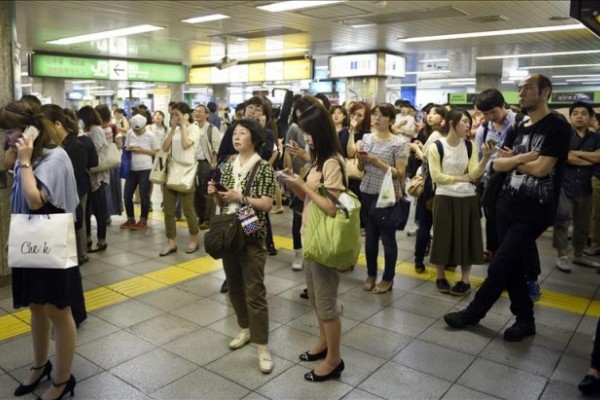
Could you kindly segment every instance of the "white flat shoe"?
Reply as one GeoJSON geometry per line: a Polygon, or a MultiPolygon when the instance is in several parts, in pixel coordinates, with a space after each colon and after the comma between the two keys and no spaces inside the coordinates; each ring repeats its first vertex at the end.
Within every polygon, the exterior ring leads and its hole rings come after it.
{"type": "Polygon", "coordinates": [[[272,372],[274,365],[271,356],[269,352],[263,352],[258,355],[258,362],[260,371],[265,374],[268,374],[272,372]]]}
{"type": "Polygon", "coordinates": [[[233,350],[238,349],[244,346],[250,342],[250,333],[246,331],[241,331],[240,334],[229,343],[229,348],[233,350]]]}

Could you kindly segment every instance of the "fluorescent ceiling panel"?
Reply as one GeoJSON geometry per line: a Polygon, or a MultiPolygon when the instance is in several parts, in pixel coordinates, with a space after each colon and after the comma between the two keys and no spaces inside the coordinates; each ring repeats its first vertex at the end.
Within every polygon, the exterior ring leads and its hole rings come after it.
{"type": "Polygon", "coordinates": [[[291,11],[295,10],[308,8],[321,6],[338,3],[345,1],[345,0],[320,0],[316,1],[282,1],[266,5],[255,7],[264,11],[275,12],[291,11]]]}
{"type": "Polygon", "coordinates": [[[547,57],[554,56],[572,55],[585,54],[591,54],[600,53],[600,50],[581,50],[577,51],[550,52],[540,53],[516,54],[504,55],[484,56],[476,57],[477,60],[485,60],[504,59],[527,58],[547,57]]]}
{"type": "Polygon", "coordinates": [[[181,20],[181,22],[193,24],[220,20],[230,18],[229,16],[222,14],[210,14],[212,15],[208,15],[190,18],[181,20]]]}
{"type": "Polygon", "coordinates": [[[398,41],[408,43],[446,40],[472,38],[521,34],[536,33],[542,32],[559,31],[579,29],[587,29],[582,24],[576,23],[578,24],[560,25],[542,27],[524,28],[489,31],[485,31],[465,33],[442,35],[405,38],[398,38],[398,41]]]}
{"type": "Polygon", "coordinates": [[[46,42],[49,44],[64,45],[74,44],[115,37],[120,37],[165,29],[162,27],[151,25],[140,25],[130,27],[82,35],[58,39],[46,42]]]}

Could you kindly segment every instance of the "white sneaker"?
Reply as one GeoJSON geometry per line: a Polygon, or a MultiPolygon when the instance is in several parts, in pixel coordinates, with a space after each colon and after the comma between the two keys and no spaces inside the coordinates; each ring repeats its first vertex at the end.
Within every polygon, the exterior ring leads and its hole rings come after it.
{"type": "Polygon", "coordinates": [[[568,256],[558,257],[555,263],[556,268],[560,271],[563,272],[567,273],[571,273],[571,269],[570,262],[568,256]]]}
{"type": "Polygon", "coordinates": [[[248,343],[250,342],[250,333],[248,329],[243,329],[238,335],[237,337],[232,340],[229,344],[230,349],[234,350],[240,348],[244,346],[248,343]]]}
{"type": "Polygon", "coordinates": [[[589,257],[584,255],[580,256],[573,256],[572,261],[575,265],[576,264],[587,267],[594,268],[600,268],[600,263],[597,262],[593,260],[589,257]]]}
{"type": "Polygon", "coordinates": [[[292,270],[297,271],[301,271],[303,268],[303,253],[302,249],[296,249],[295,252],[295,256],[294,260],[292,264],[292,270]]]}
{"type": "Polygon", "coordinates": [[[584,250],[584,254],[588,255],[589,256],[596,256],[600,255],[600,246],[592,246],[594,247],[590,247],[584,250]]]}

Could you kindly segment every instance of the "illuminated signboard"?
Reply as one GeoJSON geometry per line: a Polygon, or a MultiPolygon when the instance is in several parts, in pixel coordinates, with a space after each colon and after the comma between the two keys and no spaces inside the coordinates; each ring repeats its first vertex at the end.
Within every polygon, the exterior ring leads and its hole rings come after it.
{"type": "Polygon", "coordinates": [[[30,76],[37,77],[45,77],[73,79],[116,80],[175,83],[184,83],[186,79],[186,68],[182,65],[142,62],[114,59],[102,59],[43,54],[32,54],[30,65],[30,76]]]}
{"type": "Polygon", "coordinates": [[[291,60],[241,63],[235,66],[223,70],[219,70],[213,66],[202,66],[189,68],[189,84],[217,84],[232,83],[255,82],[293,80],[308,80],[312,79],[313,68],[311,59],[295,59],[291,60]]]}
{"type": "Polygon", "coordinates": [[[364,53],[360,54],[333,56],[329,58],[329,78],[336,78],[361,77],[376,77],[374,76],[384,77],[388,76],[401,78],[405,76],[405,71],[406,61],[404,57],[385,53],[364,53]]]}

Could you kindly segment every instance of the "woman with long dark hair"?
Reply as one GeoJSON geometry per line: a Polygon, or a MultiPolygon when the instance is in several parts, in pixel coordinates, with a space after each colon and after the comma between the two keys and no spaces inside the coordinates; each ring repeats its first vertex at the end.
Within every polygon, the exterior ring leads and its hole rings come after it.
{"type": "MultiPolygon", "coordinates": [[[[69,391],[72,395],[76,382],[71,372],[77,333],[71,307],[80,302],[83,295],[80,272],[77,266],[65,269],[51,269],[37,268],[33,265],[29,268],[12,268],[13,304],[15,308],[28,307],[31,313],[31,323],[34,363],[21,385],[14,392],[15,396],[20,396],[33,392],[42,379],[52,377],[52,385],[42,394],[41,399],[60,399],[69,391]],[[52,375],[53,366],[49,359],[50,336],[53,329],[56,351],[56,367],[52,375]]],[[[60,139],[53,123],[44,116],[40,107],[24,101],[17,101],[9,104],[0,110],[0,128],[5,130],[11,153],[17,155],[14,171],[14,182],[11,191],[11,214],[50,214],[71,213],[75,215],[78,204],[77,185],[71,162],[66,152],[56,144],[60,139]]]]}
{"type": "MultiPolygon", "coordinates": [[[[336,214],[336,204],[329,198],[318,194],[317,188],[321,182],[327,191],[336,199],[347,186],[341,146],[331,115],[322,105],[314,104],[299,115],[299,126],[303,133],[304,139],[310,149],[312,166],[305,180],[300,175],[282,175],[284,182],[299,197],[304,199],[303,224],[302,230],[306,229],[305,225],[310,211],[309,203],[313,203],[327,214],[332,215],[336,214]]],[[[303,361],[325,360],[304,376],[306,380],[318,382],[340,377],[345,366],[340,353],[342,305],[337,301],[339,282],[339,273],[336,269],[325,266],[313,261],[306,260],[304,267],[309,299],[315,310],[320,330],[319,340],[309,349],[298,357],[303,361]]]]}

